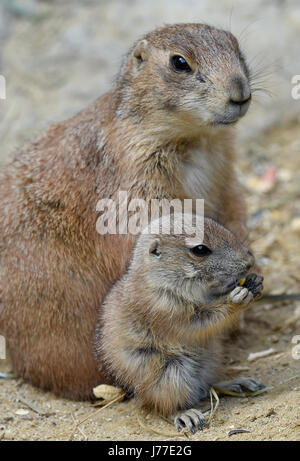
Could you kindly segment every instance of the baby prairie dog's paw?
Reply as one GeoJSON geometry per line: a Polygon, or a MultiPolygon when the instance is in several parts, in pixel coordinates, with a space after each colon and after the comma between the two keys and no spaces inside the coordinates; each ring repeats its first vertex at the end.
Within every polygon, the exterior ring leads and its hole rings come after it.
{"type": "Polygon", "coordinates": [[[202,431],[204,427],[208,427],[206,420],[201,410],[197,409],[189,409],[177,415],[174,420],[174,423],[178,431],[181,432],[185,426],[193,435],[197,430],[202,431]]]}
{"type": "Polygon", "coordinates": [[[243,287],[247,288],[248,290],[252,292],[254,299],[259,299],[257,298],[261,297],[261,293],[263,289],[263,277],[260,275],[253,273],[252,273],[247,276],[245,281],[243,285],[243,287]]]}
{"type": "Polygon", "coordinates": [[[247,287],[242,286],[238,286],[230,293],[227,299],[229,304],[233,307],[243,309],[245,308],[253,301],[254,297],[251,291],[249,291],[247,287]]]}
{"type": "Polygon", "coordinates": [[[244,280],[240,281],[240,285],[238,286],[229,294],[228,299],[229,304],[234,307],[244,309],[254,300],[258,299],[261,295],[263,288],[263,277],[254,273],[250,273],[244,280]]]}

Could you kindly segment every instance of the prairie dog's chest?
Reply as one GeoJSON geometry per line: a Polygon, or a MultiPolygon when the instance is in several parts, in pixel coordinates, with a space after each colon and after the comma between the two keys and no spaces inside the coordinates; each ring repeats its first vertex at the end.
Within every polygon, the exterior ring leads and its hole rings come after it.
{"type": "Polygon", "coordinates": [[[220,187],[222,188],[225,180],[226,166],[226,161],[224,153],[222,151],[210,152],[203,149],[193,148],[188,151],[182,162],[181,183],[186,196],[197,199],[204,199],[207,203],[207,205],[216,206],[216,202],[219,198],[220,187]]]}

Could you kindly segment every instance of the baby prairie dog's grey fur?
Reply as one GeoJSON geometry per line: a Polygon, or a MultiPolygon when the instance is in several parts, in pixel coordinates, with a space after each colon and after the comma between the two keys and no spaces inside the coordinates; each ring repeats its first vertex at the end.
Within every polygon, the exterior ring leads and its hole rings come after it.
{"type": "MultiPolygon", "coordinates": [[[[102,307],[96,331],[96,355],[100,368],[104,367],[115,382],[129,392],[133,392],[141,404],[164,416],[174,416],[177,429],[187,426],[192,431],[203,426],[205,421],[200,411],[194,408],[208,395],[210,387],[218,381],[221,348],[220,333],[235,321],[240,311],[244,309],[262,289],[262,277],[248,273],[254,263],[253,255],[231,232],[208,217],[205,221],[203,247],[197,247],[201,242],[191,238],[187,233],[164,235],[141,234],[137,242],[128,271],[121,280],[117,282],[107,297],[102,307]],[[247,276],[244,288],[237,285],[238,281],[247,276]],[[195,248],[204,254],[195,254],[195,248]],[[247,279],[252,288],[247,289],[247,279]]],[[[253,390],[259,388],[260,384],[253,380],[243,378],[240,384],[253,390]]],[[[239,383],[235,379],[234,386],[235,391],[239,383]]],[[[224,387],[228,388],[228,383],[223,383],[224,387]]]]}

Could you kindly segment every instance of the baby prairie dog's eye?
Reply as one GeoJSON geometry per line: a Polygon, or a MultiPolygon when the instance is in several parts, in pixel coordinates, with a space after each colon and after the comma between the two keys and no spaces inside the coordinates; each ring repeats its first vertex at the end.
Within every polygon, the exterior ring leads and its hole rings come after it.
{"type": "Polygon", "coordinates": [[[175,55],[171,57],[171,62],[174,69],[178,72],[191,72],[191,69],[184,57],[183,57],[179,55],[175,55]]]}
{"type": "Polygon", "coordinates": [[[212,252],[207,246],[203,245],[199,245],[190,249],[190,250],[194,255],[198,257],[202,257],[210,255],[212,252]]]}

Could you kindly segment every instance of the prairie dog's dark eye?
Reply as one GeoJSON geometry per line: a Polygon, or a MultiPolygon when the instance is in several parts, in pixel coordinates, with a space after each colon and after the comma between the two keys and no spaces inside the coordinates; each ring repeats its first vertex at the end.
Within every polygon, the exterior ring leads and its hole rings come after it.
{"type": "Polygon", "coordinates": [[[207,246],[203,245],[199,245],[197,246],[190,249],[192,250],[190,250],[195,256],[202,257],[210,255],[212,252],[207,246]]]}
{"type": "Polygon", "coordinates": [[[174,69],[179,72],[191,72],[191,69],[184,57],[183,57],[179,55],[175,55],[171,57],[171,62],[174,69]]]}

